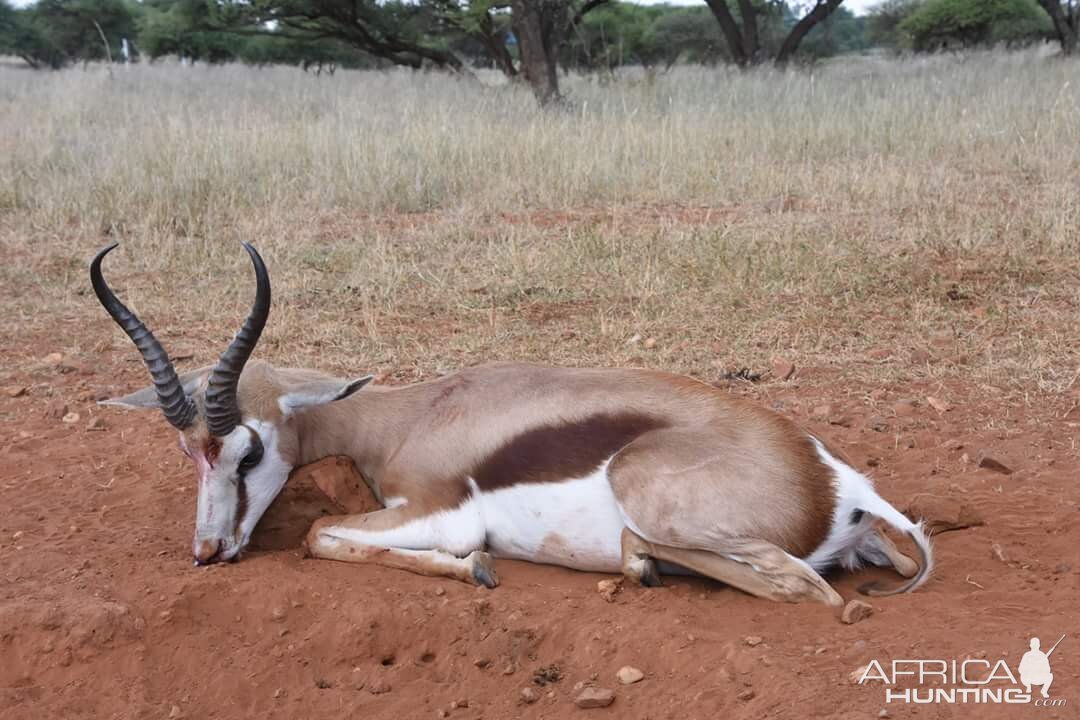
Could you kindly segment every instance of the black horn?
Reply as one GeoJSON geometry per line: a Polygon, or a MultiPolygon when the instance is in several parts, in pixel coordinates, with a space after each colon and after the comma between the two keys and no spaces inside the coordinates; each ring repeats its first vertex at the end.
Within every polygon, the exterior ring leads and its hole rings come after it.
{"type": "Polygon", "coordinates": [[[117,246],[116,242],[98,251],[90,265],[91,284],[100,302],[115,321],[131,339],[139,350],[150,373],[155,386],[159,403],[167,420],[176,428],[182,430],[191,426],[197,414],[195,403],[185,393],[172,363],[165,350],[153,334],[115,295],[104,280],[101,269],[102,259],[117,246]]]}
{"type": "Polygon", "coordinates": [[[268,273],[261,257],[251,245],[244,241],[243,246],[250,256],[255,269],[257,284],[256,297],[251,311],[227,350],[222,354],[210,376],[205,396],[204,413],[210,434],[219,437],[227,436],[241,421],[237,398],[237,386],[243,368],[253,351],[268,318],[271,302],[271,287],[268,273]]]}

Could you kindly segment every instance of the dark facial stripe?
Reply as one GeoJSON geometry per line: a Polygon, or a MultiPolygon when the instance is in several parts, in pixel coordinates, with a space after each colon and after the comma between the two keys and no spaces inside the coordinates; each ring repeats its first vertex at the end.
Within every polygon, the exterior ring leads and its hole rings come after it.
{"type": "Polygon", "coordinates": [[[518,484],[560,482],[568,479],[584,477],[598,468],[603,462],[643,433],[665,426],[661,421],[644,415],[626,413],[622,414],[600,414],[559,425],[546,425],[531,429],[510,440],[479,465],[471,475],[482,492],[518,484]]]}

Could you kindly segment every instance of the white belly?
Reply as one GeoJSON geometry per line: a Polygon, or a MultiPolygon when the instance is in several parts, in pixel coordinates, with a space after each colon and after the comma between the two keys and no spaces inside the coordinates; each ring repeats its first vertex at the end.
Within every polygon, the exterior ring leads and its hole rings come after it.
{"type": "Polygon", "coordinates": [[[621,532],[625,524],[607,479],[606,462],[593,473],[583,478],[554,483],[516,485],[478,494],[488,549],[495,556],[559,565],[581,570],[603,572],[619,572],[621,567],[621,532]]]}

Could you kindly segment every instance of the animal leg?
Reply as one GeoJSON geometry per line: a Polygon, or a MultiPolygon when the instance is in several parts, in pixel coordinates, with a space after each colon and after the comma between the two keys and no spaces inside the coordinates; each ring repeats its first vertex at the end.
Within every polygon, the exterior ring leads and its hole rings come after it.
{"type": "Polygon", "coordinates": [[[913,577],[918,573],[919,567],[917,562],[899,550],[891,539],[882,532],[880,527],[869,533],[857,549],[859,556],[879,567],[894,567],[901,576],[908,578],[913,577]]]}
{"type": "MultiPolygon", "coordinates": [[[[808,565],[769,543],[762,541],[742,541],[738,543],[738,553],[730,557],[708,551],[678,548],[647,541],[628,530],[624,530],[624,538],[629,532],[637,538],[635,549],[639,554],[645,549],[651,558],[680,565],[703,575],[736,587],[752,595],[776,601],[797,602],[809,600],[819,601],[832,606],[842,605],[843,601],[839,594],[808,565]]],[[[624,539],[624,548],[628,545],[624,539]]]]}
{"type": "Polygon", "coordinates": [[[492,557],[482,550],[484,542],[484,529],[478,512],[472,512],[468,503],[454,510],[419,516],[407,504],[360,515],[324,517],[314,523],[306,538],[307,552],[314,557],[350,562],[369,562],[430,576],[443,576],[490,588],[498,585],[498,578],[492,557]]]}
{"type": "Polygon", "coordinates": [[[623,528],[621,538],[622,570],[625,577],[644,586],[651,587],[657,587],[662,585],[655,561],[650,557],[651,550],[649,544],[627,528],[623,528]]]}

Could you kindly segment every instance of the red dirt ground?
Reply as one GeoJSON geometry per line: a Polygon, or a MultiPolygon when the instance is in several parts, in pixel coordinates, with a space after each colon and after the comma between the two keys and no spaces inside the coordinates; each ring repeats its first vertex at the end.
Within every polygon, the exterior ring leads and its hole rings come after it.
{"type": "MultiPolygon", "coordinates": [[[[834,441],[860,468],[871,466],[882,494],[902,508],[923,493],[922,507],[944,513],[951,504],[980,515],[986,524],[936,537],[937,570],[927,586],[911,595],[871,599],[874,616],[850,626],[825,606],[773,604],[701,579],[669,579],[663,589],[622,588],[610,604],[596,590],[602,576],[500,560],[501,587],[491,591],[388,569],[303,559],[298,542],[313,518],[334,508],[310,483],[289,486],[264,520],[257,546],[239,564],[193,568],[189,550],[195,503],[193,474],[161,417],[96,407],[92,398],[142,386],[146,380],[127,350],[107,352],[100,363],[43,360],[54,347],[0,349],[7,389],[27,388],[20,397],[0,396],[0,718],[436,718],[559,718],[574,715],[645,718],[882,717],[956,718],[1074,717],[1080,701],[1080,636],[1078,598],[1077,388],[1065,398],[967,402],[988,394],[957,385],[856,388],[819,370],[812,390],[792,382],[731,390],[753,393],[834,441]],[[1070,633],[1053,656],[1054,697],[1068,699],[1065,708],[885,704],[881,683],[858,685],[849,676],[875,658],[1005,659],[1014,672],[1031,636],[1042,637],[1045,649],[1063,633],[1070,633]],[[615,689],[616,701],[607,709],[581,710],[573,705],[577,683],[615,689]],[[614,674],[624,664],[644,670],[644,681],[621,687],[614,674]],[[977,466],[983,452],[1016,470],[1010,475],[977,466]],[[928,393],[956,405],[941,413],[926,403],[928,393]],[[535,680],[553,667],[561,678],[541,686],[535,680]],[[539,691],[534,705],[519,701],[525,686],[539,691]],[[908,413],[893,408],[904,397],[919,401],[908,413]],[[60,417],[63,403],[80,418],[66,424],[60,417]],[[43,359],[36,367],[15,365],[29,354],[43,359]],[[88,420],[101,417],[105,431],[86,430],[88,420]]],[[[874,572],[833,578],[846,599],[874,572]]]]}

